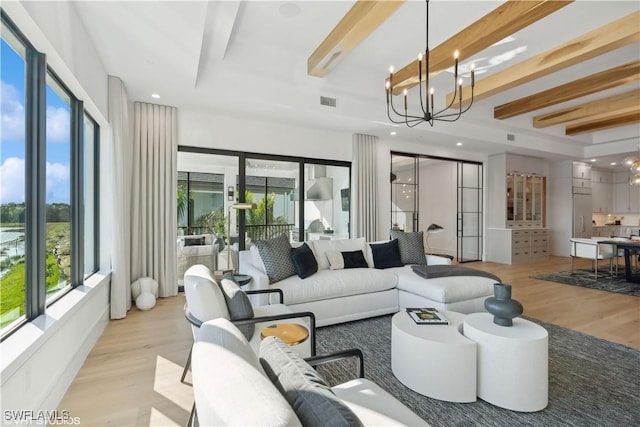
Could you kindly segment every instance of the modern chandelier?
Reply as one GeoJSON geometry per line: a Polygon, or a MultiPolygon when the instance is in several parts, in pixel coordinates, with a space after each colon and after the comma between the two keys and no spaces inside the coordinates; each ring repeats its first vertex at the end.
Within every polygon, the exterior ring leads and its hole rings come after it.
{"type": "Polygon", "coordinates": [[[430,87],[429,34],[428,28],[429,22],[429,0],[426,0],[426,48],[424,54],[420,53],[417,60],[419,82],[418,89],[420,104],[422,115],[413,115],[408,113],[408,90],[404,89],[402,93],[404,100],[404,107],[403,112],[396,109],[393,102],[394,93],[393,67],[390,68],[390,73],[385,85],[386,92],[387,112],[390,121],[397,124],[406,124],[409,128],[425,122],[433,127],[435,121],[453,122],[459,119],[462,114],[469,110],[473,103],[474,89],[474,63],[470,67],[470,73],[471,99],[469,104],[464,110],[462,104],[462,89],[463,79],[458,76],[458,50],[454,52],[455,63],[454,68],[454,95],[448,105],[442,110],[435,110],[434,89],[430,87]],[[459,101],[459,110],[452,108],[457,97],[459,101]],[[425,72],[424,86],[423,90],[423,68],[425,72]]]}
{"type": "Polygon", "coordinates": [[[628,157],[624,159],[626,165],[630,166],[630,172],[629,185],[640,185],[640,143],[638,146],[638,156],[634,156],[628,157]]]}

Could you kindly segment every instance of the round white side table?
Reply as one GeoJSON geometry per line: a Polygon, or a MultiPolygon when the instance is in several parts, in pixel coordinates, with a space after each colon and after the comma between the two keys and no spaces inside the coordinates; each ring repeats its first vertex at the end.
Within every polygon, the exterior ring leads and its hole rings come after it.
{"type": "Polygon", "coordinates": [[[460,330],[464,314],[441,310],[450,325],[417,325],[404,310],[392,316],[391,357],[392,371],[399,381],[411,389],[423,395],[440,400],[465,403],[476,401],[476,344],[463,336],[460,330]]]}
{"type": "Polygon", "coordinates": [[[548,333],[543,327],[522,318],[515,318],[511,327],[500,326],[493,323],[493,316],[488,313],[474,313],[464,317],[463,328],[464,335],[477,343],[477,377],[478,397],[494,405],[515,411],[532,412],[544,409],[548,403],[548,333]]]}

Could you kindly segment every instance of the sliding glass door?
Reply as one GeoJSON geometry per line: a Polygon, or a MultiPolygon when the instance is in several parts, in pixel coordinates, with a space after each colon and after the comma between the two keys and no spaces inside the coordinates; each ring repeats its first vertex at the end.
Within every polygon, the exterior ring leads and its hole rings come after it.
{"type": "Polygon", "coordinates": [[[482,257],[482,238],[483,234],[482,209],[482,165],[469,163],[457,163],[457,180],[458,184],[457,199],[457,257],[460,262],[479,261],[482,257]]]}

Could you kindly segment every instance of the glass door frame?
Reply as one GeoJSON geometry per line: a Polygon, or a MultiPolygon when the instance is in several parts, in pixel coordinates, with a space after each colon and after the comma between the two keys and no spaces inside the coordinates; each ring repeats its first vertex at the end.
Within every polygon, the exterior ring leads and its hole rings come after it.
{"type": "MultiPolygon", "coordinates": [[[[415,158],[414,167],[414,176],[419,178],[419,159],[425,159],[438,160],[457,163],[456,172],[464,165],[469,164],[478,166],[480,175],[478,179],[480,193],[478,199],[478,212],[479,250],[478,248],[479,259],[475,260],[466,260],[461,256],[462,246],[460,243],[464,233],[460,226],[460,222],[462,219],[459,214],[459,202],[462,196],[462,186],[457,182],[456,209],[456,253],[458,262],[468,262],[482,260],[483,248],[483,218],[484,214],[483,210],[484,188],[484,166],[482,162],[428,155],[395,151],[390,151],[390,171],[393,176],[393,156],[411,157],[415,158]]],[[[419,224],[418,220],[420,216],[419,205],[420,186],[418,180],[416,180],[415,189],[415,197],[416,209],[414,213],[414,224],[419,224]]],[[[393,202],[393,191],[390,191],[391,221],[390,228],[393,227],[393,202]]],[[[394,178],[390,175],[390,183],[393,187],[392,179],[394,178]]],[[[456,178],[459,179],[459,173],[456,178]]]]}
{"type": "MultiPolygon", "coordinates": [[[[351,211],[352,201],[351,194],[353,194],[352,187],[352,163],[348,161],[318,159],[302,157],[279,155],[237,151],[221,149],[200,147],[186,146],[180,145],[177,152],[182,152],[195,153],[209,155],[219,155],[236,157],[238,161],[238,188],[237,201],[241,203],[246,202],[245,198],[246,186],[246,164],[248,159],[270,160],[274,161],[298,163],[298,179],[303,190],[305,179],[305,165],[320,165],[344,167],[348,168],[349,180],[349,208],[348,215],[349,219],[348,236],[351,237],[351,211]]],[[[304,204],[305,196],[303,191],[299,191],[298,210],[298,236],[304,236],[304,223],[305,219],[304,204]]],[[[241,214],[238,217],[238,225],[239,249],[242,250],[246,249],[245,245],[246,227],[246,220],[245,215],[241,214]]]]}

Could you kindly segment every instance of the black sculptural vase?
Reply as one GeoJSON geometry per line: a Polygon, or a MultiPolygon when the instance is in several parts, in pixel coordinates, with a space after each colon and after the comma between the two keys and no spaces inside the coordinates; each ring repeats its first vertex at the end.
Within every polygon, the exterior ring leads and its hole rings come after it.
{"type": "Polygon", "coordinates": [[[494,316],[493,322],[501,326],[513,326],[513,321],[512,319],[522,314],[523,310],[523,306],[518,301],[511,299],[511,284],[494,283],[494,297],[490,297],[485,300],[484,306],[487,311],[494,316]]]}

